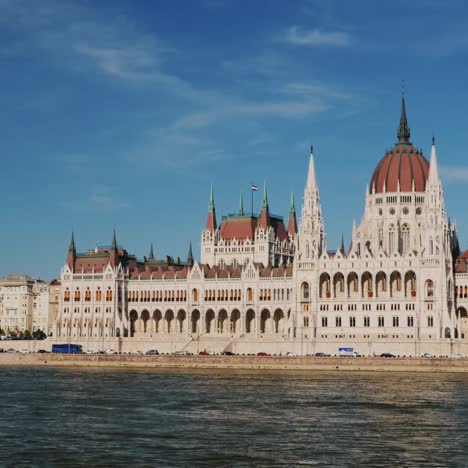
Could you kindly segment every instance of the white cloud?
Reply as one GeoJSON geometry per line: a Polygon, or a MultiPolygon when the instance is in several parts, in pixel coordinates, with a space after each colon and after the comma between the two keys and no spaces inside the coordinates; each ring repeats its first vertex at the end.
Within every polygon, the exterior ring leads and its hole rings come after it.
{"type": "Polygon", "coordinates": [[[93,190],[86,198],[74,201],[67,201],[63,202],[63,205],[68,208],[79,210],[89,210],[103,212],[109,212],[114,211],[128,207],[128,203],[113,195],[109,188],[104,187],[93,190]]]}
{"type": "Polygon", "coordinates": [[[459,167],[441,166],[439,170],[441,175],[443,179],[450,182],[455,181],[464,181],[464,182],[468,181],[468,167],[459,167]]]}
{"type": "Polygon", "coordinates": [[[315,47],[316,46],[346,47],[352,44],[352,38],[348,33],[335,31],[336,32],[324,32],[316,28],[311,30],[307,30],[299,26],[291,26],[286,33],[286,41],[295,45],[315,47]]]}

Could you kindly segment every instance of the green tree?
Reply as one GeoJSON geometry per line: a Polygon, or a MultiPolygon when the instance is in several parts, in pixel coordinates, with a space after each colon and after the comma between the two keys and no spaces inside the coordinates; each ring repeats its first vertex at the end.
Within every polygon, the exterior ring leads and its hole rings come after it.
{"type": "Polygon", "coordinates": [[[47,336],[45,332],[39,329],[33,331],[32,335],[33,339],[40,340],[42,340],[46,338],[47,336]]]}
{"type": "Polygon", "coordinates": [[[6,333],[4,329],[0,327],[0,336],[2,336],[6,335],[6,333]]]}
{"type": "Polygon", "coordinates": [[[20,332],[20,338],[25,339],[32,339],[32,336],[30,331],[28,330],[23,331],[25,332],[20,332]]]}

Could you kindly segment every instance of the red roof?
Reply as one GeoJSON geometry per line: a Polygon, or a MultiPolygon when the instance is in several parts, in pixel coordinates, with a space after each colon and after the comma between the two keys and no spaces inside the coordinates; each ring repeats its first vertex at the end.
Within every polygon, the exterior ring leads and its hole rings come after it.
{"type": "Polygon", "coordinates": [[[373,174],[370,185],[370,194],[375,189],[375,193],[383,193],[385,188],[385,192],[412,192],[413,182],[415,191],[420,192],[424,192],[429,172],[429,161],[415,147],[410,144],[397,144],[394,148],[387,153],[379,162],[373,174]]]}
{"type": "Polygon", "coordinates": [[[256,224],[257,221],[256,218],[248,217],[235,217],[231,218],[228,218],[222,221],[220,228],[220,235],[222,239],[227,240],[233,240],[234,238],[239,240],[243,240],[248,238],[252,240],[254,239],[256,224]]]}
{"type": "MultiPolygon", "coordinates": [[[[256,226],[260,224],[260,219],[256,217],[244,216],[245,217],[235,216],[223,218],[220,227],[220,236],[223,240],[227,240],[229,241],[234,239],[241,240],[249,239],[254,240],[256,226]]],[[[281,218],[269,215],[268,225],[273,227],[274,230],[277,237],[281,240],[287,239],[288,234],[281,218]]]]}

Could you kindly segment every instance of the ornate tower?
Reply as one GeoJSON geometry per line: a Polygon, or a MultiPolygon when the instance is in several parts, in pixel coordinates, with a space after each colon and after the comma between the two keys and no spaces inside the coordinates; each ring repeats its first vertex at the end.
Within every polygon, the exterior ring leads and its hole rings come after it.
{"type": "Polygon", "coordinates": [[[298,241],[296,253],[299,262],[309,262],[319,258],[324,248],[324,230],[321,212],[319,192],[316,180],[314,156],[313,151],[313,147],[311,147],[309,164],[307,182],[304,192],[301,221],[298,234],[298,241]]]}

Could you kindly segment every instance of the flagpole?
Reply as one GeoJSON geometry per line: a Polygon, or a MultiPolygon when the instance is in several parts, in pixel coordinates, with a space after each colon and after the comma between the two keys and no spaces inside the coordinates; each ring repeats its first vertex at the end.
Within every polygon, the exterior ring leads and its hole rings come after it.
{"type": "Polygon", "coordinates": [[[253,181],[251,184],[251,215],[253,218],[253,191],[254,193],[253,186],[253,181]]]}

